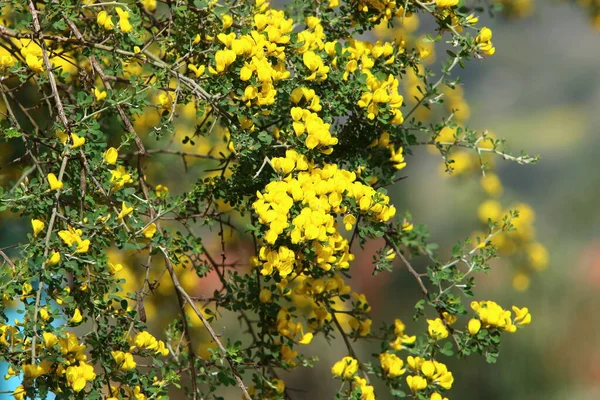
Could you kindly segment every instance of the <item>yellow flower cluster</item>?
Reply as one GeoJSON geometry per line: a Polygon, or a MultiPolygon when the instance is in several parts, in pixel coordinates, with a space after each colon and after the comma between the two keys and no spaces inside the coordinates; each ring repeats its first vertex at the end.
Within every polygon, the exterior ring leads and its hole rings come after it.
{"type": "Polygon", "coordinates": [[[435,385],[447,390],[451,388],[454,381],[452,373],[447,369],[446,365],[434,360],[428,360],[418,357],[409,356],[407,359],[407,364],[413,375],[407,376],[406,380],[409,387],[413,392],[417,392],[426,389],[428,386],[435,385]]]}
{"type": "Polygon", "coordinates": [[[511,307],[515,314],[514,321],[512,318],[512,312],[504,309],[496,303],[492,301],[482,301],[478,302],[474,301],[471,304],[471,308],[476,312],[481,323],[479,326],[476,322],[469,321],[469,330],[471,334],[476,334],[480,326],[487,328],[498,328],[511,333],[515,332],[517,329],[517,325],[528,325],[531,321],[531,315],[526,307],[521,309],[515,306],[511,307]]]}
{"type": "MultiPolygon", "coordinates": [[[[226,48],[215,52],[215,66],[209,66],[209,73],[218,74],[224,72],[241,56],[244,60],[244,64],[240,71],[240,80],[246,82],[255,75],[261,86],[248,85],[245,89],[241,99],[248,106],[254,104],[260,106],[274,104],[276,93],[274,82],[289,78],[291,73],[285,69],[285,46],[290,40],[290,34],[293,28],[293,20],[285,18],[284,10],[265,10],[269,3],[262,3],[253,19],[255,29],[248,34],[237,37],[234,31],[228,34],[224,33],[217,34],[218,39],[226,48]],[[270,60],[271,57],[277,58],[277,62],[274,66],[270,60]]],[[[229,15],[224,24],[224,29],[228,29],[233,21],[229,15]]],[[[201,75],[200,70],[196,70],[196,76],[201,75]]]]}
{"type": "Polygon", "coordinates": [[[66,376],[68,384],[75,392],[79,392],[84,389],[88,381],[93,381],[96,377],[93,366],[86,363],[80,360],[79,365],[75,366],[69,366],[66,370],[66,376]]]}
{"type": "MultiPolygon", "coordinates": [[[[548,251],[545,246],[536,240],[536,232],[534,226],[535,212],[528,204],[518,203],[504,209],[499,200],[491,198],[483,201],[477,210],[479,218],[482,222],[487,223],[488,218],[495,222],[501,223],[502,218],[512,210],[518,211],[519,215],[512,220],[513,230],[496,234],[490,241],[497,247],[500,254],[507,256],[518,255],[518,267],[513,276],[513,286],[516,290],[523,291],[529,287],[530,281],[530,270],[541,271],[548,267],[549,259],[548,251]]],[[[497,196],[502,193],[502,185],[497,176],[493,174],[486,174],[486,178],[482,179],[481,183],[488,195],[497,196]]],[[[474,237],[484,237],[483,232],[474,232],[474,237]]]]}
{"type": "Polygon", "coordinates": [[[436,0],[436,6],[440,8],[447,8],[456,6],[459,4],[459,0],[436,0]]]}
{"type": "MultiPolygon", "coordinates": [[[[124,10],[120,7],[116,7],[115,9],[119,18],[119,28],[123,33],[127,33],[133,30],[133,26],[131,24],[129,20],[129,12],[124,10]]],[[[114,23],[111,16],[105,11],[103,10],[98,13],[96,20],[97,24],[103,28],[108,31],[114,30],[114,23]]]]}
{"type": "Polygon", "coordinates": [[[358,371],[359,366],[357,360],[350,356],[347,356],[338,361],[334,364],[331,370],[332,374],[336,376],[340,377],[344,379],[348,379],[352,378],[354,374],[358,371]]]}
{"type": "Polygon", "coordinates": [[[327,79],[327,75],[331,69],[323,63],[323,59],[317,54],[312,51],[308,51],[303,54],[303,62],[311,74],[304,79],[309,80],[315,80],[322,81],[327,79]]]}
{"type": "Polygon", "coordinates": [[[488,27],[483,27],[480,31],[478,35],[475,40],[478,44],[479,50],[484,54],[488,56],[494,55],[496,50],[491,41],[492,37],[492,32],[488,27]]]}
{"type": "Polygon", "coordinates": [[[305,108],[311,111],[317,112],[322,110],[322,107],[320,103],[320,98],[313,89],[311,89],[304,87],[298,87],[293,90],[290,96],[290,100],[297,105],[301,103],[301,102],[305,102],[305,108]]]}
{"type": "Polygon", "coordinates": [[[427,320],[428,326],[428,332],[431,338],[435,340],[439,340],[447,338],[449,334],[448,328],[446,326],[443,320],[439,318],[432,320],[427,320]]]}
{"type": "Polygon", "coordinates": [[[394,324],[394,334],[396,335],[396,339],[389,345],[395,350],[399,351],[403,349],[403,345],[410,345],[416,342],[416,336],[408,336],[405,332],[406,327],[404,323],[399,319],[395,319],[394,324]]]}
{"type": "Polygon", "coordinates": [[[385,80],[381,81],[367,70],[364,70],[368,77],[366,82],[368,91],[362,93],[361,97],[357,104],[362,108],[366,108],[368,118],[372,120],[379,115],[381,105],[389,105],[389,112],[392,116],[390,123],[395,124],[401,124],[404,120],[400,108],[403,102],[403,96],[398,93],[399,82],[397,78],[390,74],[385,80]]]}
{"type": "Polygon", "coordinates": [[[164,342],[156,339],[153,335],[146,331],[142,331],[137,334],[133,340],[134,347],[133,345],[130,349],[130,351],[134,351],[137,348],[143,350],[148,350],[153,351],[157,354],[164,356],[168,356],[169,351],[166,347],[164,342]]]}
{"type": "Polygon", "coordinates": [[[86,239],[84,241],[81,237],[82,233],[81,229],[75,229],[70,226],[69,225],[67,230],[62,230],[58,232],[59,236],[66,245],[70,247],[76,245],[75,253],[85,253],[89,250],[90,240],[86,239]]]}
{"type": "Polygon", "coordinates": [[[354,376],[354,385],[358,387],[361,391],[361,395],[360,399],[363,400],[374,400],[376,399],[375,394],[374,387],[370,385],[368,385],[367,379],[356,376],[354,376]]]}
{"type": "Polygon", "coordinates": [[[4,70],[9,68],[13,66],[16,61],[14,57],[6,50],[3,48],[1,49],[0,50],[0,70],[4,70]]]}
{"type": "Polygon", "coordinates": [[[401,15],[403,10],[401,7],[397,7],[397,1],[393,0],[358,0],[358,10],[366,13],[371,12],[376,14],[369,19],[374,21],[380,18],[384,21],[387,21],[393,18],[397,14],[401,15]]]}
{"type": "Polygon", "coordinates": [[[278,313],[276,319],[276,328],[278,333],[283,336],[293,340],[300,334],[300,339],[297,341],[301,344],[309,344],[313,338],[313,334],[309,332],[305,334],[302,324],[299,322],[294,322],[292,316],[287,308],[281,308],[278,313]]]}
{"type": "MultiPolygon", "coordinates": [[[[253,204],[253,208],[258,216],[260,224],[268,228],[264,235],[265,242],[269,245],[273,245],[280,239],[288,239],[292,245],[301,245],[308,244],[316,250],[315,264],[328,272],[332,267],[346,269],[353,257],[349,252],[348,243],[338,231],[334,215],[348,213],[348,205],[341,205],[345,200],[347,204],[353,201],[364,215],[376,221],[386,222],[396,214],[395,206],[389,204],[389,197],[376,191],[371,187],[356,181],[356,175],[333,164],[325,164],[323,168],[318,168],[308,163],[305,158],[292,150],[287,150],[285,158],[276,158],[272,160],[273,167],[283,175],[283,179],[269,183],[263,192],[256,193],[258,198],[253,204]],[[293,212],[292,208],[297,204],[303,206],[300,212],[293,212]]],[[[290,273],[295,263],[302,263],[303,259],[297,259],[294,251],[283,245],[277,250],[264,245],[260,251],[260,259],[265,261],[261,272],[265,275],[271,274],[275,268],[284,276],[290,273]]]]}
{"type": "Polygon", "coordinates": [[[306,133],[305,145],[309,149],[313,149],[319,146],[324,147],[320,151],[325,154],[330,154],[334,149],[326,147],[335,145],[338,143],[338,139],[331,136],[330,129],[330,124],[325,123],[317,114],[305,109],[298,107],[293,107],[290,112],[293,122],[293,130],[298,137],[306,133]]]}
{"type": "Polygon", "coordinates": [[[397,170],[403,169],[406,165],[403,152],[404,151],[403,147],[399,147],[397,151],[391,143],[390,145],[390,139],[389,132],[383,131],[379,138],[374,140],[369,146],[369,148],[376,147],[383,147],[387,148],[390,152],[390,160],[393,164],[394,168],[399,169],[397,170]]]}
{"type": "Polygon", "coordinates": [[[39,73],[44,70],[42,55],[43,57],[43,52],[41,47],[36,43],[30,40],[24,44],[21,48],[20,52],[25,59],[25,62],[30,69],[34,72],[39,73]]]}
{"type": "Polygon", "coordinates": [[[126,371],[133,369],[137,366],[132,354],[128,352],[118,351],[111,351],[111,355],[121,370],[126,371]]]}
{"type": "MultiPolygon", "coordinates": [[[[23,385],[20,386],[21,390],[15,390],[16,395],[14,399],[24,398],[25,392],[24,387],[28,386],[33,380],[43,375],[54,375],[58,377],[64,377],[66,380],[66,385],[76,392],[79,392],[84,389],[88,382],[94,380],[96,377],[93,366],[86,363],[87,356],[83,353],[85,350],[85,346],[80,344],[76,335],[71,332],[67,332],[65,336],[60,338],[50,332],[45,332],[42,334],[43,340],[43,345],[47,351],[55,351],[57,345],[63,360],[58,364],[45,360],[37,364],[22,364],[23,376],[23,385]]],[[[16,375],[15,371],[9,370],[9,376],[16,375]]]]}
{"type": "Polygon", "coordinates": [[[404,364],[403,360],[394,354],[389,352],[379,354],[379,358],[381,366],[386,376],[392,377],[396,377],[401,375],[405,373],[404,364]]]}
{"type": "Polygon", "coordinates": [[[112,190],[116,190],[120,189],[125,186],[125,184],[133,182],[132,178],[128,171],[123,166],[119,165],[116,169],[110,171],[111,175],[110,181],[112,190]]]}

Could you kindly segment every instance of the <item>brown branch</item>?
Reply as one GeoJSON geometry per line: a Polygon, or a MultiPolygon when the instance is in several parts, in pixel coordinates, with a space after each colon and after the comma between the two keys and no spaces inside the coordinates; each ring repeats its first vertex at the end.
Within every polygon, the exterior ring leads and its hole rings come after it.
{"type": "Polygon", "coordinates": [[[159,247],[163,255],[169,273],[176,289],[180,294],[184,298],[200,319],[207,330],[212,339],[217,345],[222,352],[228,363],[235,379],[244,396],[248,400],[252,400],[245,385],[237,372],[237,369],[234,363],[228,354],[226,349],[223,345],[212,327],[205,317],[198,309],[194,303],[193,300],[182,287],[174,271],[173,266],[166,249],[162,247],[159,247]]]}

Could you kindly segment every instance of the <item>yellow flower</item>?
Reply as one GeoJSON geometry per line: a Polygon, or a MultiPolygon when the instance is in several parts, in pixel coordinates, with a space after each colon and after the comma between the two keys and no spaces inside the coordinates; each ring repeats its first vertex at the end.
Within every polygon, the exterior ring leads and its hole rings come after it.
{"type": "Polygon", "coordinates": [[[427,320],[428,326],[428,333],[434,340],[438,340],[445,339],[449,334],[448,330],[444,323],[439,317],[434,320],[427,320]]]}
{"type": "Polygon", "coordinates": [[[167,196],[169,192],[169,188],[161,184],[160,184],[156,186],[155,190],[156,194],[159,198],[163,198],[167,196]]]}
{"type": "Polygon", "coordinates": [[[118,365],[121,370],[126,371],[133,369],[137,366],[132,354],[127,352],[117,351],[111,351],[111,355],[118,365]]]}
{"type": "Polygon", "coordinates": [[[402,231],[407,232],[413,231],[414,225],[408,221],[404,221],[402,225],[402,231]]]}
{"type": "Polygon", "coordinates": [[[2,54],[4,55],[0,55],[0,70],[6,69],[11,67],[14,65],[15,61],[11,54],[2,54]]]}
{"type": "Polygon", "coordinates": [[[396,377],[402,375],[406,371],[403,369],[404,361],[392,353],[386,352],[380,354],[379,357],[380,362],[385,374],[391,377],[396,377]]]}
{"type": "Polygon", "coordinates": [[[154,12],[156,10],[157,4],[157,0],[142,0],[141,3],[144,8],[148,11],[150,12],[154,12]]]}
{"type": "Polygon", "coordinates": [[[200,78],[204,73],[206,68],[204,67],[206,66],[202,65],[198,67],[195,65],[190,63],[189,65],[188,63],[188,69],[194,72],[196,78],[200,78]]]}
{"type": "Polygon", "coordinates": [[[32,218],[31,223],[33,229],[34,237],[36,237],[45,227],[45,223],[42,221],[38,219],[33,219],[32,218]]]}
{"type": "Polygon", "coordinates": [[[436,0],[436,3],[437,7],[442,8],[454,7],[454,6],[458,5],[459,1],[460,0],[436,0]]]}
{"type": "Polygon", "coordinates": [[[469,320],[468,325],[468,330],[471,335],[476,335],[479,331],[481,327],[481,321],[478,319],[473,318],[469,320]]]}
{"type": "Polygon", "coordinates": [[[22,286],[22,295],[26,296],[27,295],[31,292],[33,288],[31,284],[29,282],[25,282],[22,286]]]}
{"type": "Polygon", "coordinates": [[[109,261],[108,264],[109,269],[111,274],[114,274],[122,270],[123,268],[122,264],[114,264],[109,261]]]}
{"type": "Polygon", "coordinates": [[[346,214],[348,215],[345,215],[342,222],[344,223],[344,226],[347,231],[349,231],[353,229],[353,227],[357,220],[356,217],[351,214],[346,214]]]}
{"type": "Polygon", "coordinates": [[[92,366],[87,364],[80,360],[78,366],[71,366],[66,369],[66,376],[68,384],[75,392],[79,392],[84,389],[88,381],[90,381],[96,378],[96,374],[95,374],[92,366]]]}
{"type": "Polygon", "coordinates": [[[38,73],[43,71],[44,69],[43,64],[43,60],[34,55],[30,53],[28,53],[25,59],[27,66],[33,71],[38,73]]]}
{"type": "Polygon", "coordinates": [[[120,7],[116,7],[115,9],[119,17],[119,26],[122,32],[126,33],[130,32],[133,28],[133,27],[129,21],[129,12],[125,11],[120,7]]]}
{"type": "Polygon", "coordinates": [[[76,134],[72,133],[71,135],[72,143],[72,149],[74,149],[80,147],[84,145],[86,140],[84,137],[81,137],[76,134]]]}
{"type": "Polygon", "coordinates": [[[75,325],[81,323],[83,319],[83,317],[79,309],[80,308],[76,308],[74,313],[72,317],[69,322],[75,325]]]}
{"type": "Polygon", "coordinates": [[[272,297],[272,291],[266,288],[262,288],[259,294],[259,299],[261,303],[268,303],[270,302],[272,297]]]}
{"type": "Polygon", "coordinates": [[[299,343],[300,344],[310,344],[313,338],[313,333],[309,333],[311,332],[305,334],[300,338],[299,343]]]}
{"type": "Polygon", "coordinates": [[[147,238],[149,239],[153,237],[155,234],[157,230],[156,224],[154,223],[152,223],[146,227],[142,230],[142,234],[147,238]]]}
{"type": "Polygon", "coordinates": [[[96,101],[100,101],[104,100],[107,96],[107,92],[94,87],[93,92],[96,101]]]}
{"type": "Polygon", "coordinates": [[[39,313],[40,318],[44,321],[48,321],[51,317],[51,316],[48,311],[45,307],[41,307],[43,308],[40,308],[39,313]]]}
{"type": "Polygon", "coordinates": [[[67,246],[72,246],[73,244],[81,242],[81,230],[77,229],[73,229],[73,228],[69,226],[67,230],[62,230],[58,232],[58,235],[63,241],[67,246]]]}
{"type": "Polygon", "coordinates": [[[167,356],[169,354],[169,350],[167,349],[165,344],[164,342],[159,340],[158,343],[155,353],[163,356],[167,356]]]}
{"type": "Polygon", "coordinates": [[[89,251],[90,240],[83,240],[78,243],[75,253],[85,253],[89,251]]]}
{"type": "Polygon", "coordinates": [[[44,346],[47,348],[51,347],[58,343],[58,338],[53,333],[49,332],[44,332],[42,335],[44,343],[44,346]]]}
{"type": "Polygon", "coordinates": [[[232,26],[233,22],[233,18],[228,14],[224,14],[222,17],[222,29],[227,29],[232,26]]]}
{"type": "Polygon", "coordinates": [[[57,178],[53,173],[49,173],[47,176],[47,179],[51,190],[59,190],[63,188],[63,183],[57,179],[57,178]]]}
{"type": "Polygon", "coordinates": [[[117,190],[122,188],[125,184],[133,182],[131,176],[124,167],[120,165],[115,170],[111,170],[111,177],[110,181],[113,188],[117,190]]]}
{"type": "Polygon", "coordinates": [[[15,400],[23,400],[25,399],[26,391],[25,387],[22,385],[18,385],[20,386],[16,387],[12,394],[15,400]]]}
{"type": "Polygon", "coordinates": [[[103,156],[104,160],[107,164],[111,165],[115,164],[118,158],[118,150],[113,147],[111,147],[105,151],[103,156]]]}
{"type": "Polygon", "coordinates": [[[488,27],[483,27],[480,31],[478,35],[475,40],[478,44],[477,48],[478,47],[485,55],[490,56],[495,54],[495,47],[493,46],[491,41],[492,37],[492,32],[488,27]]]}
{"type": "Polygon", "coordinates": [[[66,143],[68,139],[68,135],[62,130],[57,130],[56,132],[56,136],[58,137],[62,144],[66,144],[66,143]]]}
{"type": "Polygon", "coordinates": [[[156,338],[146,331],[142,331],[137,334],[134,339],[134,343],[138,348],[143,349],[155,350],[158,346],[158,342],[156,338]]]}
{"type": "Polygon", "coordinates": [[[333,375],[341,377],[345,379],[350,379],[358,370],[358,361],[350,356],[346,356],[341,360],[335,363],[332,368],[331,371],[333,375]]]}
{"type": "Polygon", "coordinates": [[[114,29],[114,24],[112,20],[112,17],[108,15],[109,14],[105,11],[100,11],[97,16],[97,24],[107,30],[111,30],[114,29]]]}
{"type": "Polygon", "coordinates": [[[122,220],[125,216],[132,214],[132,213],[134,209],[135,208],[127,206],[127,205],[123,200],[122,204],[122,208],[117,217],[118,220],[122,220]]]}
{"type": "Polygon", "coordinates": [[[520,308],[513,306],[512,309],[515,313],[515,321],[517,325],[527,325],[531,323],[531,315],[526,307],[520,308]]]}
{"type": "Polygon", "coordinates": [[[414,376],[411,375],[407,376],[406,381],[410,389],[414,392],[416,392],[427,388],[427,380],[424,378],[420,376],[414,376]]]}
{"type": "Polygon", "coordinates": [[[430,400],[448,400],[448,399],[444,397],[438,392],[435,392],[431,394],[430,400]]]}

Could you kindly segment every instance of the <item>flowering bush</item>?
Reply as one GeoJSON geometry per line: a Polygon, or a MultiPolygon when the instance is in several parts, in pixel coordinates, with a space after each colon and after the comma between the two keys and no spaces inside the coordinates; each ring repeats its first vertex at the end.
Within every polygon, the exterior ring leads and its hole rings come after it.
{"type": "MultiPolygon", "coordinates": [[[[50,392],[64,399],[165,399],[171,388],[183,388],[189,398],[217,398],[227,386],[238,386],[243,399],[291,398],[280,372],[313,366],[318,360],[302,353],[316,338],[343,340],[348,351],[330,370],[341,383],[337,398],[375,399],[373,380],[384,382],[394,396],[442,400],[455,381],[440,356],[481,354],[493,363],[502,337],[532,322],[527,308],[506,309],[492,301],[462,302],[473,295],[475,273],[487,271],[501,244],[516,237],[520,209],[504,211],[500,206],[479,210],[488,231],[457,244],[449,261],[438,258],[423,226],[413,224],[408,212],[393,204],[386,189],[402,184],[398,171],[406,167],[414,146],[428,146],[442,154],[446,171],[460,173],[474,156],[484,189],[495,197],[502,186],[491,171],[493,155],[522,164],[534,163],[535,157],[508,154],[501,139],[465,126],[467,110],[454,69],[495,54],[492,31],[479,25],[477,16],[454,0],[397,2],[386,0],[294,1],[281,10],[264,1],[122,2],[12,0],[4,6],[0,28],[0,87],[3,109],[1,134],[10,168],[0,190],[0,210],[32,221],[27,240],[0,251],[4,261],[1,273],[0,359],[10,364],[7,377],[20,375],[23,383],[12,393],[15,399],[44,397],[50,392]],[[425,317],[428,329],[420,333],[401,322],[374,327],[367,297],[351,289],[348,279],[356,268],[352,247],[373,238],[384,239],[373,265],[373,273],[392,273],[394,260],[413,277],[424,298],[415,305],[416,318],[425,317]],[[379,342],[381,351],[372,359],[359,359],[353,347],[361,338],[379,342]],[[421,38],[412,35],[417,17],[433,22],[436,30],[421,38]],[[448,57],[437,76],[429,67],[436,48],[444,48],[448,57]],[[244,332],[218,331],[213,322],[240,319],[244,332]],[[418,272],[410,261],[419,256],[429,261],[426,270],[418,272]],[[22,306],[23,314],[13,322],[6,318],[6,310],[22,306]],[[194,291],[197,284],[211,285],[212,294],[197,296],[194,291]],[[168,319],[163,329],[149,334],[148,323],[168,319]],[[213,344],[200,350],[198,344],[207,332],[213,344]],[[186,174],[174,173],[177,160],[182,160],[186,174]],[[246,248],[238,239],[253,243],[246,248]]],[[[544,259],[538,246],[538,265],[544,259]]]]}

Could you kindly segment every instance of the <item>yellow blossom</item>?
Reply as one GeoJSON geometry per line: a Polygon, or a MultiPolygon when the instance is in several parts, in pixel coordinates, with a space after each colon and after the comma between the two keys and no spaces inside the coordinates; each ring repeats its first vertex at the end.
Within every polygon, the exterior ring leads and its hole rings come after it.
{"type": "Polygon", "coordinates": [[[118,158],[118,150],[113,147],[111,147],[105,151],[103,155],[104,160],[107,164],[111,165],[115,164],[118,158]]]}
{"type": "Polygon", "coordinates": [[[427,380],[424,378],[420,376],[414,376],[411,375],[407,376],[406,381],[410,389],[414,392],[416,392],[424,389],[427,388],[427,380]]]}
{"type": "Polygon", "coordinates": [[[35,238],[45,227],[45,223],[42,221],[38,219],[32,219],[31,222],[32,227],[34,235],[35,238]]]}
{"type": "Polygon", "coordinates": [[[66,369],[66,376],[68,384],[75,392],[79,392],[84,389],[88,381],[94,380],[96,377],[92,366],[81,361],[80,361],[78,366],[71,366],[66,369]]]}
{"type": "Polygon", "coordinates": [[[103,10],[98,13],[97,18],[96,20],[98,25],[109,31],[114,29],[114,24],[112,20],[112,18],[107,12],[103,10]]]}
{"type": "Polygon", "coordinates": [[[75,253],[85,253],[89,251],[90,241],[90,240],[85,239],[87,240],[81,240],[77,245],[75,253]]]}
{"type": "Polygon", "coordinates": [[[379,359],[383,370],[386,375],[392,377],[396,377],[404,374],[405,370],[403,368],[404,364],[403,360],[398,357],[392,353],[386,352],[379,355],[379,359]]]}
{"type": "Polygon", "coordinates": [[[157,0],[142,0],[141,3],[144,8],[151,13],[155,11],[157,6],[157,0]]]}
{"type": "Polygon", "coordinates": [[[133,28],[133,27],[129,21],[129,13],[128,11],[124,11],[121,7],[116,7],[115,9],[119,17],[119,26],[122,32],[127,33],[134,29],[133,28]]]}
{"type": "Polygon", "coordinates": [[[47,176],[47,179],[51,190],[59,190],[63,188],[63,183],[57,179],[57,178],[53,173],[49,173],[47,176]]]}
{"type": "Polygon", "coordinates": [[[341,377],[345,379],[350,379],[358,370],[358,361],[351,356],[347,356],[334,364],[331,371],[333,375],[341,377]]]}
{"type": "Polygon", "coordinates": [[[83,319],[83,317],[79,309],[80,308],[76,308],[72,317],[69,322],[75,325],[81,323],[83,319]]]}
{"type": "Polygon", "coordinates": [[[107,96],[108,93],[95,87],[94,86],[93,93],[96,100],[96,101],[100,101],[104,100],[107,96]]]}
{"type": "Polygon", "coordinates": [[[137,366],[132,354],[128,352],[116,351],[111,351],[111,355],[121,370],[126,371],[133,369],[137,366]]]}
{"type": "Polygon", "coordinates": [[[57,336],[50,332],[44,332],[42,335],[44,343],[44,346],[47,348],[51,347],[58,343],[58,339],[57,336]]]}
{"type": "Polygon", "coordinates": [[[30,53],[28,53],[25,59],[27,66],[33,71],[37,73],[41,72],[44,70],[42,57],[40,58],[30,53]]]}
{"type": "Polygon", "coordinates": [[[44,321],[48,321],[51,317],[50,313],[48,311],[45,307],[41,307],[43,308],[40,308],[39,313],[40,318],[44,321]]]}
{"type": "Polygon", "coordinates": [[[427,320],[428,326],[428,333],[433,339],[438,340],[445,339],[449,334],[448,330],[445,324],[439,317],[434,320],[427,320]]]}
{"type": "Polygon", "coordinates": [[[86,140],[84,137],[81,137],[76,134],[73,133],[71,134],[72,144],[71,146],[73,150],[74,149],[80,147],[84,145],[86,140]]]}
{"type": "Polygon", "coordinates": [[[468,330],[471,335],[476,335],[479,331],[481,327],[481,321],[477,319],[473,318],[469,320],[468,325],[468,330]]]}
{"type": "Polygon", "coordinates": [[[300,338],[299,343],[302,344],[310,344],[313,338],[313,333],[309,333],[311,332],[305,334],[300,338]]]}
{"type": "Polygon", "coordinates": [[[259,294],[259,299],[261,303],[267,303],[271,302],[272,294],[271,290],[270,290],[266,288],[262,288],[259,294]]]}
{"type": "Polygon", "coordinates": [[[531,323],[531,315],[526,307],[520,308],[513,306],[512,309],[515,313],[515,321],[517,325],[527,325],[531,323]]]}
{"type": "Polygon", "coordinates": [[[147,238],[150,239],[154,236],[157,230],[157,227],[155,223],[151,223],[142,230],[142,234],[147,238]]]}
{"type": "Polygon", "coordinates": [[[24,400],[26,395],[26,390],[24,386],[22,385],[20,385],[16,387],[12,394],[12,395],[14,398],[14,400],[24,400]]]}

